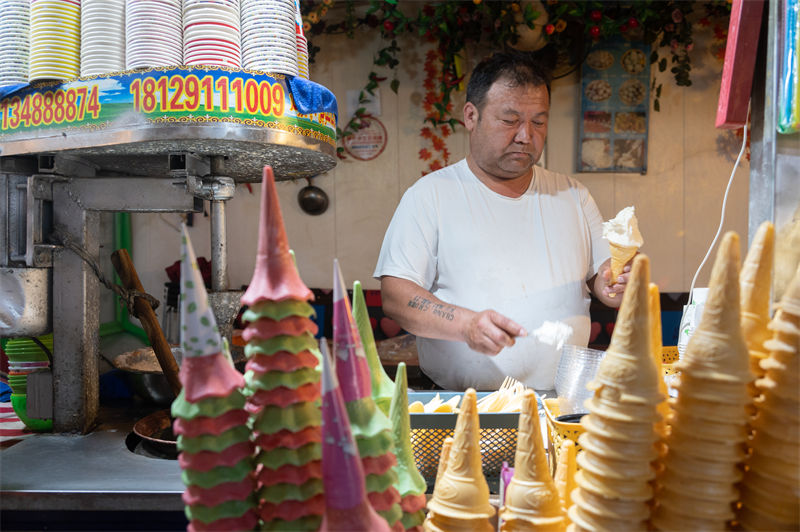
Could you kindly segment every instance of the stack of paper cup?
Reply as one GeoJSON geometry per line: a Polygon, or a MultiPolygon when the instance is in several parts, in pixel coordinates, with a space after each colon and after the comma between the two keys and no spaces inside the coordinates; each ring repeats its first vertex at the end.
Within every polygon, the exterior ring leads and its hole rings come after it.
{"type": "Polygon", "coordinates": [[[204,65],[227,66],[241,69],[240,0],[183,0],[183,7],[184,65],[204,65]]]}
{"type": "Polygon", "coordinates": [[[80,0],[31,0],[30,7],[31,24],[30,29],[30,56],[29,81],[45,79],[69,79],[78,77],[80,69],[80,16],[81,4],[80,0]]]}
{"type": "Polygon", "coordinates": [[[126,0],[126,69],[132,69],[181,65],[183,56],[181,0],[126,0]]]}
{"type": "Polygon", "coordinates": [[[300,0],[295,0],[295,29],[296,35],[297,57],[299,76],[305,79],[309,79],[309,66],[308,43],[303,30],[303,23],[300,5],[300,0]]]}
{"type": "Polygon", "coordinates": [[[28,82],[29,40],[29,22],[30,7],[29,0],[3,0],[0,4],[2,8],[0,12],[0,34],[2,38],[0,42],[0,87],[28,82]]]}
{"type": "Polygon", "coordinates": [[[242,32],[242,55],[244,68],[269,72],[287,74],[296,76],[299,74],[298,67],[295,13],[296,9],[294,0],[242,0],[241,10],[242,32]]]}
{"type": "Polygon", "coordinates": [[[98,75],[125,70],[125,0],[83,0],[81,11],[81,76],[98,75]]]}

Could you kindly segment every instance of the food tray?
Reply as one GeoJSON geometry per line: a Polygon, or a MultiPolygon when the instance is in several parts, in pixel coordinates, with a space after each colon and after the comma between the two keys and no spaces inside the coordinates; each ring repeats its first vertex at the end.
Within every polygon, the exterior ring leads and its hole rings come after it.
{"type": "MultiPolygon", "coordinates": [[[[516,449],[519,413],[479,413],[481,453],[483,471],[492,493],[498,493],[500,472],[504,460],[513,466],[516,449]]],[[[442,444],[446,437],[452,437],[458,416],[456,413],[410,413],[410,419],[412,444],[417,467],[425,479],[428,486],[428,492],[432,492],[438,467],[442,444]]],[[[414,392],[408,391],[408,404],[419,401],[425,404],[435,397],[437,392],[414,392]]],[[[438,392],[440,396],[443,402],[462,392],[438,392]]],[[[491,392],[477,392],[478,400],[491,392]]]]}

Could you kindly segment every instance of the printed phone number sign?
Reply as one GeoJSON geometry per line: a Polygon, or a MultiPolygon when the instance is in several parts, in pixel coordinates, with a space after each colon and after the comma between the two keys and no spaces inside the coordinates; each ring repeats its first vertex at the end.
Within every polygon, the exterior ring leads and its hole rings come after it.
{"type": "Polygon", "coordinates": [[[0,101],[0,139],[38,131],[71,129],[94,130],[148,123],[188,123],[219,122],[236,123],[254,127],[275,129],[314,138],[335,145],[335,116],[328,112],[302,114],[297,110],[284,77],[215,68],[201,69],[172,67],[112,75],[87,77],[68,82],[40,82],[17,92],[0,101]]]}

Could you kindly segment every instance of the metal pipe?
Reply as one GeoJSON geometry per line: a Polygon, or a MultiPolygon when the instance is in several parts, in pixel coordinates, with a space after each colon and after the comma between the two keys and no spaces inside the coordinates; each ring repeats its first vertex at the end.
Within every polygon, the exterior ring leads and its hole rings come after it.
{"type": "Polygon", "coordinates": [[[210,200],[210,228],[212,275],[212,291],[222,291],[227,290],[227,245],[226,228],[225,201],[210,200]]]}

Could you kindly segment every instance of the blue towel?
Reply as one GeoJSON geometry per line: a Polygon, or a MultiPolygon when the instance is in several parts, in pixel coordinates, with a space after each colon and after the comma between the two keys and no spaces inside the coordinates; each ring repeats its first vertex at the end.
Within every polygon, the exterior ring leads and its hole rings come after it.
{"type": "Polygon", "coordinates": [[[299,111],[303,114],[307,114],[321,112],[329,112],[334,114],[338,122],[338,108],[336,98],[330,90],[323,86],[312,81],[297,77],[286,75],[287,83],[299,111]]]}
{"type": "Polygon", "coordinates": [[[29,83],[20,83],[0,88],[0,99],[4,99],[7,96],[25,87],[29,86],[29,83]]]}
{"type": "Polygon", "coordinates": [[[5,383],[0,381],[0,402],[9,402],[12,391],[9,385],[5,383]]]}

